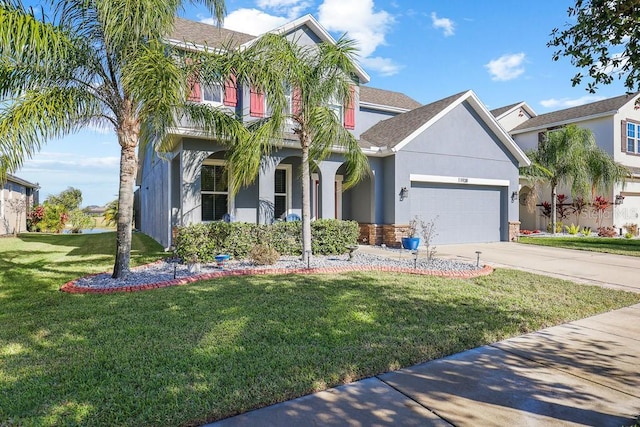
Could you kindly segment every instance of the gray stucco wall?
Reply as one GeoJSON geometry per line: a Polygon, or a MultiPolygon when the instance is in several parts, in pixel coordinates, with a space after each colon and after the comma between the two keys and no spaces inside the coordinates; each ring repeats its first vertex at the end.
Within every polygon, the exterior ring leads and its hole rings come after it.
{"type": "Polygon", "coordinates": [[[381,121],[395,116],[398,113],[393,113],[376,110],[369,108],[365,108],[361,107],[356,110],[356,123],[355,130],[352,132],[357,139],[359,139],[361,134],[370,128],[377,123],[381,121]]]}
{"type": "Polygon", "coordinates": [[[169,175],[170,163],[164,160],[154,153],[151,144],[149,144],[144,161],[139,191],[140,210],[139,211],[140,217],[139,222],[142,232],[150,236],[160,243],[163,247],[167,248],[170,244],[169,205],[169,196],[170,192],[169,179],[169,175]]]}
{"type": "MultiPolygon", "coordinates": [[[[458,177],[509,180],[510,184],[506,191],[507,195],[518,190],[518,162],[504,145],[482,121],[478,115],[467,103],[463,103],[439,120],[399,151],[395,156],[395,179],[394,192],[398,193],[401,187],[411,188],[410,174],[419,174],[458,177]]],[[[410,219],[410,211],[407,207],[406,200],[401,202],[398,197],[394,197],[387,203],[392,203],[394,207],[396,224],[407,224],[410,219]]],[[[508,220],[518,220],[518,203],[508,203],[508,220]]],[[[411,203],[411,194],[407,200],[411,203]]]]}

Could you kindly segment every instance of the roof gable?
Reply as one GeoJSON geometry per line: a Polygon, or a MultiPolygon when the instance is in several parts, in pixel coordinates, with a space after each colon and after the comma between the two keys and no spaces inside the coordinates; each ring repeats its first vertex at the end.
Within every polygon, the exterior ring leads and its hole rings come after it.
{"type": "Polygon", "coordinates": [[[519,108],[523,110],[527,113],[529,117],[534,117],[538,115],[534,111],[526,102],[522,101],[513,104],[491,110],[490,113],[498,120],[504,117],[513,112],[519,108]]]}
{"type": "Polygon", "coordinates": [[[518,126],[511,131],[513,133],[520,133],[536,129],[540,129],[562,125],[591,118],[608,116],[616,114],[621,107],[637,99],[638,93],[634,94],[627,94],[591,103],[539,115],[528,120],[518,126]]]}
{"type": "MultiPolygon", "coordinates": [[[[304,26],[308,27],[315,35],[319,37],[321,41],[333,44],[337,42],[328,32],[311,14],[308,14],[303,16],[267,32],[267,33],[278,34],[285,34],[290,33],[304,26]]],[[[370,77],[360,65],[354,60],[354,66],[360,83],[366,83],[370,81],[370,77]]],[[[252,41],[248,41],[246,44],[252,43],[252,41]]]]}
{"type": "Polygon", "coordinates": [[[468,90],[398,115],[380,122],[375,125],[361,135],[362,141],[380,149],[386,149],[396,153],[436,122],[447,114],[457,106],[464,102],[468,102],[478,115],[518,161],[521,166],[526,166],[531,163],[524,153],[498,123],[494,117],[479,100],[472,90],[468,90]]]}

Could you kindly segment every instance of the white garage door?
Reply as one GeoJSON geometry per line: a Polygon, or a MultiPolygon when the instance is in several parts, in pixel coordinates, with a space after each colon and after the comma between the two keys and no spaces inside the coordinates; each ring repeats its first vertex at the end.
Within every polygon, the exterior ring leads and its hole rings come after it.
{"type": "Polygon", "coordinates": [[[434,244],[446,244],[500,241],[503,229],[508,223],[505,210],[501,208],[506,197],[506,187],[442,184],[413,182],[409,198],[411,203],[411,218],[417,216],[425,221],[435,220],[435,230],[437,234],[434,240],[434,244]]]}

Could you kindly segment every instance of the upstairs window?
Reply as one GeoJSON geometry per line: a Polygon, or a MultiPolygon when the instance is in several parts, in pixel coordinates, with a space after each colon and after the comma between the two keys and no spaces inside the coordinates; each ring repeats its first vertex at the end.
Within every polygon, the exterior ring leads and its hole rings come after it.
{"type": "Polygon", "coordinates": [[[202,98],[203,102],[207,102],[217,104],[222,104],[224,95],[223,88],[221,85],[215,84],[202,84],[201,87],[202,94],[202,98]]]}
{"type": "Polygon", "coordinates": [[[640,125],[631,122],[627,122],[626,127],[626,151],[632,153],[638,153],[639,152],[638,140],[640,128],[640,125]]]}

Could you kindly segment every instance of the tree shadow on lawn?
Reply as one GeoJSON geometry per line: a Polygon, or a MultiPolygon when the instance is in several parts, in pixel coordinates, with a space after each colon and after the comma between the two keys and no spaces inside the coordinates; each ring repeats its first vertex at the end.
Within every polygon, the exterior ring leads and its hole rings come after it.
{"type": "MultiPolygon", "coordinates": [[[[109,256],[112,260],[115,258],[116,244],[116,232],[107,232],[96,234],[62,234],[28,233],[20,234],[19,239],[27,243],[35,243],[72,248],[67,252],[60,252],[70,256],[85,256],[104,255],[109,256]]],[[[167,255],[159,244],[143,233],[134,232],[132,236],[132,259],[144,249],[147,257],[166,257],[167,255]]]]}
{"type": "MultiPolygon", "coordinates": [[[[0,332],[5,349],[0,354],[5,375],[0,396],[0,418],[33,423],[115,425],[199,424],[369,376],[458,352],[520,333],[532,324],[522,325],[522,318],[544,322],[547,317],[533,309],[499,310],[494,296],[469,281],[373,273],[317,276],[273,276],[229,278],[148,292],[105,295],[58,295],[55,306],[41,307],[38,318],[20,326],[20,334],[0,332]]],[[[583,365],[589,366],[588,354],[583,365]]]]}

